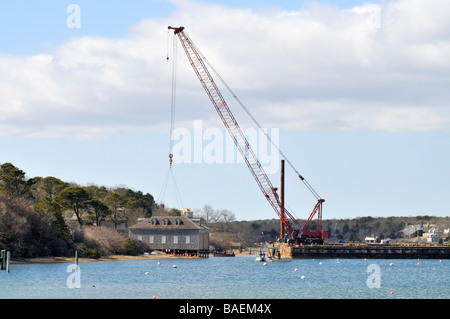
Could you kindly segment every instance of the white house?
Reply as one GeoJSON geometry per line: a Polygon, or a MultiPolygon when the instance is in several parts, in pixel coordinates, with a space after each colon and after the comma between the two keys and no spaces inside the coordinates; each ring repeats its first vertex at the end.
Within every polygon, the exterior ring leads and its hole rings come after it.
{"type": "Polygon", "coordinates": [[[365,243],[376,243],[376,240],[377,238],[373,236],[371,237],[366,237],[365,239],[365,243]]]}
{"type": "Polygon", "coordinates": [[[435,234],[431,234],[433,235],[427,236],[427,242],[438,242],[439,240],[439,235],[435,234]]]}

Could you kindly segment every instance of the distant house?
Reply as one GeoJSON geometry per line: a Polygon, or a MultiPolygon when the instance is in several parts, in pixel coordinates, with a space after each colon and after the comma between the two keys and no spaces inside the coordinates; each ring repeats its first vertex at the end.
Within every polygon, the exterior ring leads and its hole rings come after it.
{"type": "Polygon", "coordinates": [[[183,216],[157,216],[149,218],[141,218],[136,225],[129,227],[129,237],[143,242],[153,250],[163,251],[173,254],[207,257],[209,253],[209,237],[210,229],[202,224],[200,219],[194,219],[192,209],[183,209],[183,216]]]}
{"type": "Polygon", "coordinates": [[[373,237],[365,237],[365,243],[376,243],[376,237],[372,236],[373,237]]]}
{"type": "Polygon", "coordinates": [[[427,241],[428,242],[432,243],[434,242],[438,242],[439,238],[439,235],[433,232],[426,232],[428,233],[424,233],[423,236],[426,237],[427,241]]]}

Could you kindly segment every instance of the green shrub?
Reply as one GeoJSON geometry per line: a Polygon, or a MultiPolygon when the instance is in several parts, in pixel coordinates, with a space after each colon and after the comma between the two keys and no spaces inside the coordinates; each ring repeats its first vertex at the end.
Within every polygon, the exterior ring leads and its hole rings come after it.
{"type": "Polygon", "coordinates": [[[89,258],[98,259],[101,257],[101,253],[96,249],[92,249],[87,247],[84,243],[82,243],[78,245],[84,252],[84,257],[89,258]]]}
{"type": "Polygon", "coordinates": [[[130,238],[127,238],[124,243],[124,254],[126,255],[130,255],[135,256],[139,255],[140,247],[137,243],[133,242],[130,238]]]}

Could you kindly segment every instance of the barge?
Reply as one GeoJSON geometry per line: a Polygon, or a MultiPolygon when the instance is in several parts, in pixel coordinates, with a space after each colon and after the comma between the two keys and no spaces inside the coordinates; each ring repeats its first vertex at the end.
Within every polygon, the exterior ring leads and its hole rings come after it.
{"type": "Polygon", "coordinates": [[[293,245],[285,243],[280,243],[276,242],[269,246],[268,255],[273,258],[284,259],[309,258],[340,258],[395,259],[450,259],[450,245],[431,245],[409,244],[334,244],[312,245],[293,245]]]}

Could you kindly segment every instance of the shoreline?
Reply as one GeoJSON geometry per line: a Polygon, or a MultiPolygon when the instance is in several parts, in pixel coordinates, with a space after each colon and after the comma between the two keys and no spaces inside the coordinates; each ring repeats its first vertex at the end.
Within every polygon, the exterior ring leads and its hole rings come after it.
{"type": "MultiPolygon", "coordinates": [[[[148,260],[157,259],[172,259],[189,258],[193,257],[171,255],[160,253],[162,254],[154,254],[133,256],[129,255],[115,255],[103,256],[97,259],[91,258],[85,258],[79,257],[78,260],[79,263],[86,262],[109,261],[132,260],[141,260],[150,259],[148,260]]],[[[75,262],[75,257],[37,257],[35,258],[23,258],[11,260],[11,264],[41,263],[68,263],[75,262]]]]}
{"type": "MultiPolygon", "coordinates": [[[[193,257],[181,255],[174,255],[168,254],[161,252],[156,252],[146,255],[141,254],[137,256],[125,255],[111,255],[103,256],[97,259],[93,258],[89,258],[79,257],[78,260],[79,263],[87,262],[108,261],[133,260],[142,260],[149,259],[147,260],[160,259],[188,259],[186,258],[194,259],[201,258],[199,257],[193,257]]],[[[75,257],[61,257],[55,256],[53,257],[45,257],[23,258],[11,259],[11,264],[43,263],[75,263],[75,257]]],[[[248,252],[244,252],[240,253],[238,251],[234,251],[236,255],[253,255],[248,252]]]]}

